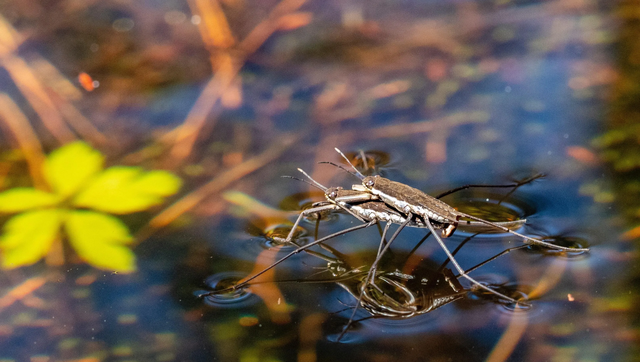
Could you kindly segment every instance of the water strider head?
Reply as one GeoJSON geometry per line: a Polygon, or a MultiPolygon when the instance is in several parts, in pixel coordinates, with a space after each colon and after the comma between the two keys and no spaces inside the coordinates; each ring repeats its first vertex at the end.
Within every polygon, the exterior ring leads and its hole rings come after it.
{"type": "Polygon", "coordinates": [[[343,206],[347,203],[352,202],[360,202],[372,200],[372,195],[366,192],[351,190],[340,187],[325,187],[316,181],[304,171],[298,167],[298,170],[306,176],[311,182],[299,179],[293,177],[289,177],[305,182],[323,191],[326,198],[330,203],[343,206]]]}
{"type": "Polygon", "coordinates": [[[447,237],[451,236],[457,228],[459,218],[456,210],[447,204],[410,186],[398,182],[392,181],[379,175],[367,176],[362,175],[349,160],[339,149],[335,149],[347,162],[357,174],[347,171],[357,177],[361,180],[361,185],[353,185],[351,190],[370,193],[392,207],[403,213],[408,215],[412,214],[417,215],[422,218],[427,218],[435,222],[443,225],[442,236],[447,237]]]}
{"type": "Polygon", "coordinates": [[[345,190],[341,187],[331,187],[324,190],[326,199],[331,202],[335,202],[337,198],[343,194],[344,194],[345,190]]]}
{"type": "Polygon", "coordinates": [[[381,178],[379,175],[375,175],[373,176],[368,176],[362,179],[362,185],[367,189],[371,191],[371,190],[375,189],[376,183],[381,178]]]}

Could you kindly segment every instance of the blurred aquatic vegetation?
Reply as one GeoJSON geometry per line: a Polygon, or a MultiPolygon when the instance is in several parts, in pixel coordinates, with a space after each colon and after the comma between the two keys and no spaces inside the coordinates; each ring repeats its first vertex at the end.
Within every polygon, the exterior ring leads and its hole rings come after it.
{"type": "MultiPolygon", "coordinates": [[[[603,134],[593,140],[594,147],[599,148],[601,157],[610,169],[612,183],[610,193],[622,217],[617,223],[624,229],[620,239],[630,241],[625,247],[629,248],[633,266],[637,264],[640,241],[640,69],[640,22],[638,18],[640,11],[640,3],[636,1],[621,1],[616,14],[620,23],[618,40],[616,48],[616,63],[619,74],[612,88],[612,96],[603,134]]],[[[599,308],[608,310],[632,311],[634,323],[631,327],[634,343],[630,354],[637,357],[640,352],[638,337],[640,314],[638,307],[638,293],[640,282],[640,273],[637,268],[629,268],[628,276],[621,281],[629,291],[622,296],[597,300],[599,308]]]]}
{"type": "MultiPolygon", "coordinates": [[[[599,104],[594,84],[614,73],[598,55],[610,32],[602,1],[558,0],[545,1],[441,2],[427,14],[412,2],[378,2],[347,2],[198,0],[157,4],[126,1],[111,2],[4,2],[0,8],[0,64],[16,88],[5,90],[12,98],[0,96],[0,115],[22,152],[37,190],[47,188],[46,180],[38,180],[40,141],[27,138],[30,123],[47,150],[81,137],[110,155],[125,155],[117,163],[157,168],[155,162],[189,177],[194,189],[154,218],[135,236],[138,240],[175,220],[183,224],[204,215],[215,236],[183,237],[191,228],[169,242],[189,249],[188,269],[173,273],[179,285],[185,285],[184,276],[196,270],[239,268],[229,255],[219,253],[221,243],[230,241],[216,214],[229,213],[256,223],[264,218],[243,209],[243,205],[258,206],[232,189],[271,203],[269,195],[282,193],[282,184],[260,182],[246,175],[261,169],[260,181],[288,172],[275,159],[323,160],[327,148],[376,147],[400,156],[415,155],[406,161],[427,160],[405,168],[405,181],[422,182],[428,177],[443,185],[471,172],[469,165],[484,165],[497,173],[514,168],[514,157],[526,149],[534,164],[543,138],[555,140],[548,132],[560,108],[551,98],[567,100],[563,75],[570,72],[569,87],[589,112],[599,104]],[[292,140],[280,143],[287,132],[313,129],[315,138],[292,146],[292,140]],[[522,130],[532,148],[524,148],[514,137],[506,148],[501,141],[522,130]],[[86,91],[99,85],[90,95],[73,85],[80,71],[96,80],[77,78],[86,91]],[[173,94],[169,99],[166,93],[185,88],[193,92],[173,94]],[[465,158],[457,157],[459,143],[464,143],[465,158]],[[24,110],[21,120],[12,101],[24,110]],[[342,24],[330,21],[341,14],[342,24]]],[[[0,325],[0,335],[7,336],[1,359],[95,359],[97,354],[107,359],[199,360],[176,351],[192,350],[209,353],[200,360],[292,360],[296,352],[301,360],[328,360],[326,351],[336,351],[343,360],[345,348],[326,348],[316,314],[306,316],[299,305],[285,331],[260,324],[247,328],[252,317],[223,314],[201,308],[189,313],[168,313],[186,319],[190,327],[203,329],[197,336],[169,333],[178,328],[161,313],[153,312],[154,323],[144,323],[144,315],[134,322],[134,306],[148,312],[150,303],[176,300],[163,292],[167,285],[150,285],[143,259],[170,271],[182,258],[166,245],[153,243],[153,259],[137,251],[141,270],[132,277],[117,277],[118,285],[108,290],[111,300],[87,290],[103,290],[101,273],[92,269],[84,280],[71,281],[73,274],[61,273],[47,280],[46,301],[54,301],[56,329],[41,334],[67,337],[59,352],[49,353],[40,340],[16,358],[5,347],[27,345],[16,337],[21,329],[0,325]],[[98,315],[87,327],[78,320],[60,318],[64,308],[76,309],[60,280],[84,287],[86,310],[98,315]],[[160,324],[164,335],[175,335],[174,348],[150,357],[152,330],[160,324]],[[113,310],[125,316],[112,331],[105,321],[113,310]],[[138,276],[146,284],[133,284],[138,276]],[[155,258],[162,252],[171,258],[155,258]],[[138,333],[122,335],[124,329],[138,333]]],[[[506,361],[516,345],[521,352],[509,359],[528,360],[605,359],[609,350],[622,348],[593,340],[611,341],[612,331],[611,314],[594,321],[593,314],[580,314],[571,328],[590,332],[558,341],[545,338],[550,328],[524,332],[526,323],[509,325],[490,360],[506,361]],[[552,354],[573,348],[577,336],[588,346],[579,354],[552,354]]],[[[390,338],[370,349],[371,359],[420,360],[427,354],[434,359],[477,360],[491,340],[483,330],[484,347],[451,324],[426,339],[424,332],[408,338],[390,338]]],[[[595,265],[574,271],[584,290],[575,299],[589,301],[587,288],[602,280],[595,265]]],[[[599,195],[596,201],[610,200],[606,181],[585,189],[585,195],[599,195]]],[[[567,148],[567,154],[594,167],[593,156],[576,146],[567,148]]],[[[24,291],[26,306],[34,306],[32,292],[46,281],[35,278],[24,291]]],[[[51,310],[43,308],[35,330],[53,321],[51,310]]],[[[319,181],[328,182],[332,173],[314,170],[319,181]]],[[[557,274],[548,273],[546,290],[557,283],[557,274]]],[[[582,128],[583,120],[570,111],[571,124],[582,128]]],[[[22,313],[20,302],[6,316],[22,313]]],[[[460,328],[474,330],[471,317],[460,328]]],[[[633,8],[619,12],[634,20],[633,8]]],[[[527,280],[521,263],[518,281],[527,280]]],[[[14,170],[0,165],[1,176],[14,170]]],[[[530,328],[541,323],[530,317],[530,328]]],[[[638,42],[630,35],[626,43],[638,42]]],[[[91,313],[69,313],[74,317],[91,313]]]]}
{"type": "MultiPolygon", "coordinates": [[[[13,3],[0,3],[0,143],[4,156],[0,161],[0,183],[3,189],[33,184],[33,191],[22,191],[23,208],[13,206],[13,215],[0,214],[0,223],[11,221],[28,237],[27,227],[45,229],[35,234],[39,241],[22,239],[15,243],[28,260],[8,260],[16,269],[4,272],[0,287],[0,326],[2,343],[0,359],[23,360],[37,355],[60,360],[118,358],[152,354],[154,360],[184,360],[190,351],[213,352],[205,346],[194,349],[180,332],[181,317],[195,321],[200,318],[175,312],[165,320],[164,306],[171,303],[165,279],[146,268],[151,259],[165,271],[180,261],[182,248],[191,250],[190,255],[205,264],[200,243],[191,243],[185,248],[184,238],[174,238],[168,243],[152,243],[153,259],[139,247],[134,255],[128,244],[141,241],[193,210],[213,215],[224,210],[228,202],[212,196],[237,186],[239,180],[274,161],[293,145],[297,136],[270,133],[281,141],[259,147],[246,124],[216,124],[225,109],[233,110],[245,102],[242,91],[245,74],[240,72],[249,58],[275,33],[301,27],[311,20],[310,13],[297,11],[305,1],[284,0],[266,10],[241,16],[251,28],[227,22],[225,12],[233,13],[239,8],[213,0],[174,3],[175,9],[136,2],[53,4],[30,2],[27,7],[13,3]],[[116,166],[102,171],[103,158],[113,159],[115,164],[144,165],[145,169],[166,169],[186,176],[193,187],[131,235],[121,219],[112,215],[143,210],[164,200],[164,194],[129,205],[130,198],[139,199],[134,180],[157,177],[165,171],[144,172],[141,168],[116,166]],[[87,167],[76,160],[52,182],[43,170],[48,160],[45,152],[80,139],[102,151],[90,150],[98,167],[93,179],[71,191],[64,172],[87,167]],[[165,100],[154,104],[168,89],[197,89],[180,102],[185,109],[165,100]],[[92,268],[58,268],[74,253],[98,268],[122,271],[111,274],[92,268]],[[34,263],[44,256],[47,267],[17,268],[18,264],[34,263]],[[146,314],[163,320],[161,328],[144,318],[146,314]],[[111,195],[96,185],[118,186],[111,195]],[[137,257],[139,271],[125,276],[115,275],[134,270],[137,257]],[[180,115],[165,117],[167,109],[180,115]],[[48,15],[53,12],[60,14],[57,21],[48,15]],[[36,215],[26,222],[23,215],[36,215]],[[33,348],[21,347],[33,341],[33,348]]],[[[0,262],[6,263],[7,248],[1,247],[0,262]]],[[[173,225],[189,223],[189,215],[173,225]]],[[[124,221],[148,221],[129,217],[124,221]]],[[[204,336],[196,340],[207,344],[204,336]]]]}
{"type": "MultiPolygon", "coordinates": [[[[196,141],[208,140],[220,110],[237,108],[242,102],[242,76],[239,72],[249,57],[274,33],[303,27],[311,21],[311,13],[298,11],[305,1],[281,1],[265,18],[255,19],[255,28],[243,37],[234,34],[219,3],[202,1],[189,3],[195,18],[190,22],[175,22],[177,31],[172,35],[195,40],[176,48],[165,45],[155,45],[136,53],[139,39],[117,25],[123,22],[135,23],[141,34],[156,38],[156,30],[131,14],[129,6],[109,4],[95,8],[83,6],[61,9],[68,21],[64,23],[48,24],[44,7],[34,3],[34,11],[26,14],[15,8],[0,15],[0,64],[26,102],[10,93],[0,92],[0,116],[26,162],[35,191],[12,190],[7,197],[19,197],[33,204],[9,207],[5,212],[25,212],[11,219],[6,226],[21,229],[21,223],[48,220],[50,231],[42,232],[40,244],[20,260],[5,256],[16,245],[6,242],[4,262],[6,268],[34,263],[47,253],[61,220],[74,220],[91,211],[77,210],[69,216],[54,207],[85,207],[109,213],[126,213],[140,210],[127,209],[132,190],[119,190],[118,199],[104,199],[98,185],[74,195],[54,195],[43,191],[55,185],[43,176],[42,165],[45,161],[43,149],[50,144],[63,145],[81,138],[112,153],[120,153],[138,139],[131,139],[131,134],[121,133],[115,125],[120,118],[115,111],[123,106],[148,102],[131,95],[142,88],[182,82],[184,72],[176,72],[170,67],[160,69],[158,65],[177,54],[193,54],[180,48],[212,52],[210,57],[184,57],[188,59],[208,59],[213,73],[183,123],[170,130],[157,131],[152,136],[153,144],[123,157],[120,161],[137,165],[147,160],[174,170],[184,165],[184,173],[193,177],[194,170],[208,168],[215,177],[157,215],[134,236],[140,241],[195,207],[212,194],[222,191],[235,181],[263,166],[280,155],[293,143],[294,137],[282,137],[282,142],[267,149],[257,157],[245,158],[243,149],[222,152],[222,168],[210,158],[201,163],[191,163],[196,141]],[[19,52],[25,41],[49,37],[53,34],[64,33],[64,41],[55,43],[71,56],[79,56],[81,65],[77,80],[69,79],[53,64],[32,51],[19,52]],[[76,104],[86,96],[76,85],[77,81],[88,92],[99,88],[112,96],[98,107],[102,116],[115,119],[109,129],[99,130],[93,117],[86,118],[76,104]],[[40,24],[33,32],[15,28],[17,14],[25,15],[31,21],[18,24],[24,26],[31,22],[40,24]],[[39,128],[26,110],[30,105],[44,128],[39,128]],[[51,32],[39,33],[42,20],[53,28],[51,32]],[[104,37],[104,27],[116,29],[113,37],[104,37]],[[92,55],[99,48],[106,57],[98,59],[92,55]],[[201,37],[185,36],[185,31],[200,32],[201,37]],[[72,51],[74,46],[84,49],[92,49],[90,53],[72,51]],[[169,73],[181,76],[169,77],[169,73]]],[[[104,186],[118,178],[146,178],[141,170],[121,167],[105,170],[104,186]]],[[[125,244],[133,239],[120,221],[105,214],[98,222],[109,224],[112,230],[122,229],[111,238],[125,244]]],[[[133,255],[125,256],[127,248],[120,248],[120,263],[115,270],[133,270],[133,255]]],[[[174,63],[192,71],[199,80],[205,72],[202,65],[185,61],[174,63]]],[[[65,223],[67,234],[78,233],[72,223],[65,223]]],[[[165,23],[164,15],[152,18],[165,23]]],[[[161,175],[153,172],[148,177],[161,175]]],[[[175,16],[185,13],[174,11],[175,16]]]]}
{"type": "Polygon", "coordinates": [[[617,52],[617,62],[619,73],[612,89],[612,99],[606,124],[607,129],[603,134],[592,141],[593,145],[600,149],[600,155],[603,160],[610,168],[614,177],[610,198],[620,206],[625,216],[626,222],[632,225],[623,235],[623,239],[640,239],[640,165],[640,102],[640,43],[638,39],[640,35],[640,24],[637,17],[640,6],[637,1],[623,1],[620,5],[617,14],[621,22],[619,41],[616,48],[617,52]]]}
{"type": "Polygon", "coordinates": [[[145,171],[138,167],[114,166],[103,170],[104,156],[85,142],[75,141],[51,152],[42,165],[42,172],[51,192],[35,188],[17,187],[0,193],[0,213],[19,213],[4,224],[4,232],[0,238],[0,248],[2,252],[2,268],[9,269],[33,264],[45,256],[60,239],[62,229],[79,257],[95,267],[122,272],[135,271],[135,255],[126,245],[134,240],[126,225],[116,217],[108,214],[126,214],[144,210],[161,203],[165,197],[175,194],[183,183],[177,176],[162,170],[145,171]]]}

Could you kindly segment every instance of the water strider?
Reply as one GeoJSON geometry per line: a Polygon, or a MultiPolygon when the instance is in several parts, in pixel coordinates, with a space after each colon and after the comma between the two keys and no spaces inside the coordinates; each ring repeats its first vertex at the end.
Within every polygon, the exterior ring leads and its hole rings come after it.
{"type": "MultiPolygon", "coordinates": [[[[295,244],[297,248],[260,272],[231,287],[202,294],[204,296],[235,291],[246,286],[254,279],[296,254],[337,236],[382,222],[386,223],[376,258],[368,272],[359,294],[357,303],[351,318],[338,339],[339,340],[351,324],[358,305],[363,305],[363,298],[371,299],[368,294],[374,291],[379,296],[384,296],[384,291],[377,287],[374,281],[377,275],[377,264],[404,227],[429,228],[460,275],[478,287],[510,303],[518,303],[517,301],[476,281],[462,269],[435,230],[441,230],[443,236],[450,236],[456,229],[461,217],[469,218],[475,221],[465,221],[466,224],[486,225],[521,236],[530,243],[563,250],[584,251],[588,249],[568,248],[558,246],[525,236],[508,228],[524,224],[523,219],[506,225],[487,221],[458,211],[447,204],[412,187],[377,176],[364,176],[349,162],[364,185],[354,185],[353,190],[346,190],[340,187],[327,188],[314,180],[302,170],[298,168],[311,182],[304,181],[324,191],[326,201],[313,204],[313,207],[300,213],[291,231],[285,239],[277,238],[280,242],[295,244]],[[341,210],[346,211],[363,222],[364,224],[343,230],[315,241],[304,246],[298,246],[293,240],[295,231],[303,217],[326,211],[341,210]],[[384,243],[387,231],[392,223],[400,225],[388,243],[384,243]]],[[[517,187],[541,176],[536,176],[528,180],[514,185],[502,185],[494,187],[517,187]]],[[[440,196],[446,195],[459,190],[471,187],[480,187],[484,185],[469,185],[457,188],[440,196]]],[[[336,150],[349,161],[340,151],[336,150]]]]}
{"type": "Polygon", "coordinates": [[[362,185],[353,185],[353,191],[370,192],[388,205],[405,214],[419,217],[427,226],[435,224],[438,228],[442,229],[442,236],[447,237],[451,236],[460,222],[471,223],[460,218],[467,218],[523,238],[525,243],[570,252],[588,252],[589,248],[575,248],[559,246],[526,236],[508,228],[472,215],[461,212],[442,201],[419,190],[407,185],[384,178],[378,175],[372,176],[364,176],[351,164],[349,160],[339,149],[335,149],[349,164],[357,173],[350,173],[362,180],[362,185]]]}
{"type": "MultiPolygon", "coordinates": [[[[291,257],[314,246],[341,235],[357,230],[366,228],[380,222],[385,222],[389,224],[399,224],[411,227],[422,228],[429,227],[418,217],[414,216],[410,218],[387,205],[369,192],[358,191],[334,187],[327,188],[314,180],[301,169],[297,169],[302,173],[313,183],[287,176],[308,183],[324,191],[326,201],[313,204],[311,208],[302,211],[296,220],[291,230],[285,239],[276,237],[275,240],[282,243],[290,243],[296,246],[297,248],[261,271],[249,277],[242,282],[230,287],[201,294],[198,296],[203,297],[210,295],[232,292],[245,287],[253,280],[291,257]],[[364,223],[332,234],[305,245],[300,246],[293,242],[295,231],[303,218],[315,214],[327,211],[335,211],[343,210],[351,214],[364,223]]],[[[503,223],[509,226],[521,226],[526,220],[518,220],[503,223]]],[[[498,293],[498,296],[515,304],[515,300],[498,293]]],[[[483,225],[480,223],[469,222],[470,227],[483,225]]],[[[497,187],[512,187],[515,185],[493,185],[497,187]]],[[[476,282],[481,287],[492,293],[492,290],[476,282]]],[[[467,187],[461,187],[453,191],[457,191],[467,187]]],[[[435,228],[442,227],[438,223],[435,228]]],[[[479,185],[474,186],[483,187],[479,185]]]]}

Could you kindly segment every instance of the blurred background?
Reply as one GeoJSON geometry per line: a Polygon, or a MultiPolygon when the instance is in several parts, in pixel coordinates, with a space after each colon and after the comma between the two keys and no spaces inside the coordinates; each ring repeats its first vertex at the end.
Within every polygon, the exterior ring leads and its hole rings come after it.
{"type": "MultiPolygon", "coordinates": [[[[638,242],[640,230],[640,2],[596,0],[376,0],[318,1],[290,0],[10,1],[0,1],[0,183],[3,192],[0,291],[0,361],[332,361],[339,359],[379,361],[622,361],[638,359],[638,242]],[[352,312],[346,308],[356,303],[347,286],[326,272],[332,262],[301,253],[276,268],[272,280],[242,295],[204,299],[196,296],[225,280],[237,280],[294,249],[274,245],[271,236],[287,234],[300,209],[322,199],[322,192],[282,175],[298,176],[299,166],[324,185],[349,187],[358,180],[320,161],[342,162],[333,149],[338,146],[360,167],[435,195],[464,184],[506,184],[542,173],[547,176],[513,191],[464,191],[443,200],[469,213],[497,221],[527,218],[523,233],[559,243],[591,247],[590,253],[570,255],[530,247],[507,254],[472,273],[479,281],[532,299],[527,309],[508,307],[476,291],[434,310],[405,319],[368,319],[354,325],[340,344],[334,342],[352,312]],[[134,178],[104,176],[114,165],[137,174],[134,178]],[[101,213],[95,224],[79,220],[89,212],[101,213]],[[119,208],[125,200],[144,199],[138,206],[119,208]]],[[[384,270],[418,276],[421,269],[441,265],[447,259],[431,237],[412,253],[424,230],[404,230],[384,270]]],[[[381,235],[372,227],[330,241],[332,256],[354,266],[371,262],[381,235]]],[[[461,247],[458,261],[468,268],[522,241],[507,234],[482,234],[461,247]]],[[[302,223],[301,243],[358,224],[347,214],[302,223]]],[[[473,232],[460,230],[448,242],[452,250],[473,232]]],[[[365,319],[369,314],[361,309],[355,316],[365,319]]]]}

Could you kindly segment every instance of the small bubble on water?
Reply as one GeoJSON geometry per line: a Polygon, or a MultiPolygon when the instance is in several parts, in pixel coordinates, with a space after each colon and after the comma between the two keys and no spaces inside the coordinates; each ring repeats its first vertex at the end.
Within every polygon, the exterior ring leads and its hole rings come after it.
{"type": "Polygon", "coordinates": [[[132,30],[135,24],[134,20],[130,18],[120,18],[115,20],[112,24],[113,29],[119,32],[126,32],[132,30]]]}

